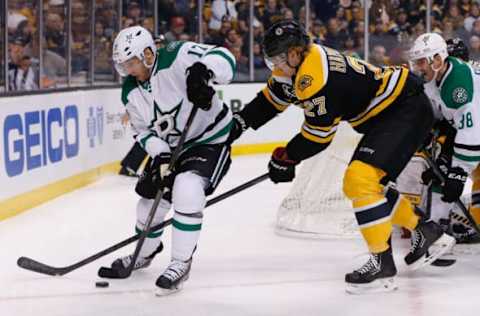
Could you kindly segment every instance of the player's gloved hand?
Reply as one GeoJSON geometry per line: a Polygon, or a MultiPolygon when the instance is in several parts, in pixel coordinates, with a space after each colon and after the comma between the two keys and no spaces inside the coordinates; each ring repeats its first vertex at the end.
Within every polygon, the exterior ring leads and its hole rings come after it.
{"type": "Polygon", "coordinates": [[[162,189],[166,188],[171,189],[173,185],[174,178],[174,174],[168,170],[168,166],[171,158],[171,153],[161,153],[154,158],[151,163],[152,175],[152,181],[157,189],[162,189]]]}
{"type": "Polygon", "coordinates": [[[244,119],[240,116],[241,115],[237,113],[233,115],[232,120],[232,127],[230,131],[230,133],[226,142],[227,144],[231,144],[232,143],[242,135],[245,130],[247,130],[248,126],[244,119]]]}
{"type": "Polygon", "coordinates": [[[210,109],[211,105],[212,98],[215,93],[214,89],[208,85],[209,80],[213,77],[213,73],[201,62],[196,62],[186,70],[187,77],[186,81],[187,91],[187,96],[189,101],[201,109],[206,111],[210,109]]]}
{"type": "MultiPolygon", "coordinates": [[[[438,186],[441,184],[440,181],[433,171],[432,168],[427,168],[421,175],[422,182],[426,185],[428,185],[431,181],[433,185],[438,186]]],[[[435,163],[445,177],[447,177],[446,176],[448,172],[450,163],[450,159],[443,155],[441,155],[436,159],[435,163]]]]}
{"type": "Polygon", "coordinates": [[[442,201],[450,203],[457,201],[460,197],[463,191],[465,183],[467,179],[467,173],[460,167],[453,167],[448,170],[445,178],[445,182],[442,189],[442,195],[443,193],[442,201]]]}
{"type": "Polygon", "coordinates": [[[269,175],[270,179],[275,183],[284,182],[291,182],[295,177],[295,167],[299,162],[289,159],[285,147],[277,147],[272,154],[271,160],[268,165],[269,175]]]}

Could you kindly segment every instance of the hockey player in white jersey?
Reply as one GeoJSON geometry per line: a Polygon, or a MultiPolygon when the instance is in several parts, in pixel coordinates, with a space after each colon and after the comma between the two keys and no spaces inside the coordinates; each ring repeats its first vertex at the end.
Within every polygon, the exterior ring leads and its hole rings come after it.
{"type": "MultiPolygon", "coordinates": [[[[410,63],[412,68],[425,78],[425,92],[430,99],[439,120],[446,120],[456,131],[447,142],[453,143],[451,153],[441,154],[436,162],[446,175],[446,181],[439,193],[432,193],[432,218],[438,222],[447,221],[452,208],[452,203],[459,199],[463,191],[467,176],[471,177],[473,182],[472,195],[472,203],[470,207],[470,212],[476,223],[480,223],[480,110],[477,105],[480,101],[480,70],[473,64],[466,63],[460,59],[448,55],[447,44],[440,35],[433,33],[426,33],[416,39],[410,51],[410,63]]],[[[444,145],[447,152],[450,146],[444,145]]]]}
{"type": "MultiPolygon", "coordinates": [[[[173,203],[172,240],[171,262],[162,275],[157,279],[156,284],[160,289],[159,294],[168,294],[181,288],[184,281],[188,279],[192,261],[192,255],[196,248],[202,226],[203,212],[206,202],[206,196],[212,193],[229,168],[230,162],[230,146],[225,143],[230,131],[232,118],[230,109],[221,101],[209,83],[227,84],[233,79],[236,63],[232,54],[224,48],[190,42],[172,42],[167,46],[156,50],[152,36],[143,28],[137,26],[122,30],[114,41],[113,58],[117,71],[123,76],[127,75],[122,88],[122,100],[131,119],[132,126],[136,134],[135,138],[149,154],[151,158],[135,189],[141,197],[137,206],[137,228],[142,230],[158,188],[163,187],[171,187],[171,195],[163,198],[155,214],[152,226],[162,222],[173,203]],[[170,154],[177,145],[191,111],[194,106],[199,108],[187,135],[182,153],[177,161],[172,176],[162,177],[162,171],[170,159],[170,154]],[[144,80],[139,80],[137,74],[147,72],[149,76],[144,80]]],[[[135,265],[135,269],[148,266],[155,253],[161,250],[160,231],[149,235],[144,244],[135,265]]],[[[131,263],[132,255],[114,261],[111,270],[124,269],[131,263]]]]}

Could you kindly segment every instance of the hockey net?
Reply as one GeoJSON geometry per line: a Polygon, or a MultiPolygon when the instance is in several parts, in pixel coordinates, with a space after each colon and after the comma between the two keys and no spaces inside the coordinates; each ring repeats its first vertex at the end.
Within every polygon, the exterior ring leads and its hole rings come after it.
{"type": "Polygon", "coordinates": [[[306,238],[355,238],[360,236],[357,228],[351,203],[344,195],[342,190],[343,180],[343,175],[360,137],[349,125],[341,123],[332,143],[325,151],[303,162],[289,193],[283,200],[277,213],[276,232],[281,235],[306,238]]]}

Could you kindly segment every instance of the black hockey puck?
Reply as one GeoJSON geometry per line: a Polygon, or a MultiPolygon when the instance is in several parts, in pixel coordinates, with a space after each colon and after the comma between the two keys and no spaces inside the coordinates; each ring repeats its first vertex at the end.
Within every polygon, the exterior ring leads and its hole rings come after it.
{"type": "Polygon", "coordinates": [[[97,281],[95,284],[96,287],[101,288],[105,288],[109,287],[109,282],[103,281],[97,281]]]}

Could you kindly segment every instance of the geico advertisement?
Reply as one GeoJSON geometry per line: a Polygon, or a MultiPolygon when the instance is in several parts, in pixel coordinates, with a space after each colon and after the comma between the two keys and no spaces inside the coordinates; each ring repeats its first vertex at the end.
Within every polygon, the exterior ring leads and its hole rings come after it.
{"type": "Polygon", "coordinates": [[[0,121],[2,128],[1,146],[2,148],[0,176],[2,183],[2,190],[0,198],[6,198],[70,176],[121,159],[133,141],[129,131],[121,123],[121,119],[124,109],[121,103],[118,89],[95,91],[80,91],[65,93],[5,98],[0,99],[0,121]]]}

